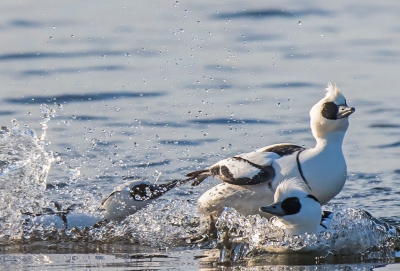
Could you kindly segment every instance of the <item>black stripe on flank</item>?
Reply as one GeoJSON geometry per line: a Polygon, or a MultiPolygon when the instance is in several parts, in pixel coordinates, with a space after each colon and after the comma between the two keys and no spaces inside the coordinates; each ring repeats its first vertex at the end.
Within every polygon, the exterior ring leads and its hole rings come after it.
{"type": "Polygon", "coordinates": [[[322,223],[321,221],[320,226],[321,226],[326,229],[328,228],[326,226],[322,224],[322,223]]]}
{"type": "Polygon", "coordinates": [[[296,160],[299,173],[305,183],[310,190],[312,190],[304,176],[303,173],[299,159],[299,157],[300,153],[304,150],[300,150],[297,154],[296,156],[296,160]]]}

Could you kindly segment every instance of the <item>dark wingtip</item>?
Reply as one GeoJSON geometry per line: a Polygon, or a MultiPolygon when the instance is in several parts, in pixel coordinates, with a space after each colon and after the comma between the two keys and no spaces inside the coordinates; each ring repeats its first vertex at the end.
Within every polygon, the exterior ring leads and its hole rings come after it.
{"type": "Polygon", "coordinates": [[[200,170],[188,173],[184,176],[188,177],[187,179],[183,180],[183,183],[190,182],[188,181],[194,180],[191,186],[197,186],[205,179],[211,175],[210,171],[207,169],[203,170],[200,170]]]}

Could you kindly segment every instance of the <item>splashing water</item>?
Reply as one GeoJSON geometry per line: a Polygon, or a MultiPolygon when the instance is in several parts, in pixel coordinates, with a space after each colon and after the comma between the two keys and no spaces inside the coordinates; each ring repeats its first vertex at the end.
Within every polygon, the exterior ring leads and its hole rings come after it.
{"type": "MultiPolygon", "coordinates": [[[[358,254],[367,259],[384,258],[392,258],[399,245],[399,232],[397,228],[371,216],[368,212],[335,205],[327,206],[326,209],[333,212],[334,216],[327,231],[319,234],[306,234],[299,236],[286,236],[284,232],[273,225],[273,218],[269,220],[256,215],[252,216],[242,216],[232,208],[227,208],[217,220],[218,239],[207,243],[193,244],[188,243],[187,239],[204,231],[208,226],[201,223],[200,216],[197,212],[195,196],[182,195],[174,199],[160,198],[121,222],[100,221],[95,226],[69,229],[57,228],[53,225],[27,224],[23,213],[41,213],[43,209],[49,206],[49,196],[45,193],[46,181],[51,165],[55,160],[52,152],[45,150],[47,125],[57,114],[55,110],[46,105],[41,105],[40,109],[43,115],[41,123],[43,132],[38,138],[33,130],[26,126],[22,127],[13,119],[11,128],[0,127],[0,245],[23,242],[45,241],[58,244],[65,241],[137,244],[160,248],[181,247],[221,247],[220,262],[239,261],[252,256],[265,253],[310,253],[317,256],[358,254]]],[[[64,193],[77,193],[71,197],[82,202],[72,202],[82,206],[74,208],[72,212],[80,214],[96,213],[100,217],[99,203],[102,197],[92,191],[82,191],[66,189],[64,193]]],[[[67,173],[72,184],[80,175],[79,168],[68,168],[67,173]]],[[[162,173],[157,170],[154,175],[156,183],[162,173]]]]}
{"type": "MultiPolygon", "coordinates": [[[[199,244],[188,244],[187,239],[201,232],[205,226],[200,223],[200,217],[196,210],[195,200],[179,199],[172,200],[159,199],[135,214],[128,217],[121,222],[110,222],[104,221],[93,227],[86,228],[60,229],[38,225],[33,228],[25,228],[25,234],[29,233],[29,239],[55,242],[87,242],[136,244],[165,249],[175,247],[189,247],[221,248],[220,261],[225,262],[241,261],[247,258],[261,254],[267,253],[301,254],[306,253],[322,259],[330,255],[339,256],[356,255],[360,259],[388,259],[393,258],[398,247],[399,231],[394,227],[373,217],[368,213],[364,211],[341,206],[326,206],[334,215],[331,224],[326,232],[296,236],[288,236],[280,229],[273,225],[274,217],[269,220],[258,215],[250,216],[242,216],[235,209],[227,208],[217,220],[218,240],[211,242],[199,244]]],[[[24,239],[28,239],[26,235],[24,239]]]]}
{"type": "Polygon", "coordinates": [[[24,240],[37,241],[66,242],[91,242],[114,243],[137,244],[160,248],[167,248],[181,246],[185,246],[187,238],[199,231],[199,217],[195,210],[195,205],[187,200],[176,199],[178,200],[160,200],[148,205],[148,207],[128,217],[122,221],[102,221],[92,227],[67,229],[57,228],[53,225],[33,224],[25,225],[23,231],[24,240]]]}
{"type": "Polygon", "coordinates": [[[311,253],[317,256],[326,256],[330,254],[338,256],[353,255],[357,254],[361,257],[369,259],[374,258],[389,258],[394,257],[400,235],[398,229],[381,220],[374,218],[367,212],[346,207],[332,205],[327,207],[328,210],[333,212],[334,216],[330,225],[326,232],[322,232],[318,234],[305,234],[298,236],[289,236],[285,234],[283,230],[276,227],[273,224],[276,217],[273,217],[269,220],[258,215],[248,216],[242,216],[237,211],[232,208],[226,208],[217,221],[216,225],[218,232],[218,243],[221,248],[220,262],[238,261],[251,256],[261,253],[269,252],[276,253],[311,253]]]}
{"type": "Polygon", "coordinates": [[[186,244],[186,238],[198,230],[199,222],[199,218],[195,211],[195,205],[187,200],[164,200],[149,205],[148,207],[129,217],[124,221],[123,225],[116,225],[115,230],[116,234],[113,238],[129,238],[130,243],[138,243],[142,245],[146,245],[160,248],[182,246],[186,244]]]}
{"type": "MultiPolygon", "coordinates": [[[[27,126],[20,128],[17,120],[12,120],[12,124],[11,128],[5,127],[1,127],[0,132],[0,244],[16,238],[20,235],[20,227],[22,216],[22,212],[37,212],[44,204],[42,195],[46,187],[46,181],[51,164],[54,160],[52,152],[49,152],[44,149],[45,141],[45,134],[47,127],[44,123],[41,138],[37,137],[35,132],[27,126]]],[[[46,123],[50,120],[50,116],[46,115],[48,119],[46,123]]]]}

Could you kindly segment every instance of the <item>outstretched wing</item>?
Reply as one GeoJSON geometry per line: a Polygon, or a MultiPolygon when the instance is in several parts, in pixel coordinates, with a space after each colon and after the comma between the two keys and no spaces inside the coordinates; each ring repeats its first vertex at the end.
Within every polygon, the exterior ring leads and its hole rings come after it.
{"type": "Polygon", "coordinates": [[[306,148],[289,143],[284,143],[282,144],[277,144],[258,149],[256,151],[239,155],[222,160],[213,165],[208,169],[191,172],[186,175],[188,177],[185,182],[193,180],[192,186],[196,186],[209,176],[213,176],[227,183],[239,185],[251,185],[263,183],[267,183],[271,186],[271,182],[275,176],[275,172],[272,166],[272,161],[283,156],[290,155],[298,151],[304,150],[306,148]]]}
{"type": "Polygon", "coordinates": [[[105,209],[104,219],[110,220],[119,221],[136,212],[146,207],[150,203],[174,188],[184,183],[182,180],[173,180],[167,183],[161,184],[153,184],[147,181],[141,180],[134,180],[119,186],[103,201],[102,208],[105,209]]]}
{"type": "Polygon", "coordinates": [[[177,186],[179,186],[181,181],[177,180],[174,180],[167,183],[161,184],[152,184],[144,183],[133,186],[130,191],[133,200],[138,201],[153,200],[158,198],[177,186]]]}
{"type": "Polygon", "coordinates": [[[271,152],[259,152],[255,151],[250,153],[246,153],[222,160],[213,165],[209,170],[213,176],[229,184],[242,185],[252,185],[264,183],[268,183],[269,185],[275,176],[275,171],[272,165],[273,161],[281,156],[271,152]]]}
{"type": "Polygon", "coordinates": [[[151,184],[150,182],[141,180],[135,180],[123,184],[117,187],[115,191],[111,192],[102,202],[101,205],[104,205],[108,200],[113,198],[119,193],[127,193],[129,190],[129,200],[142,202],[143,201],[156,199],[172,189],[185,183],[185,181],[177,180],[173,180],[167,183],[159,184],[151,184]]]}
{"type": "Polygon", "coordinates": [[[253,185],[267,182],[271,182],[275,175],[273,167],[271,166],[273,159],[268,159],[268,156],[277,156],[276,154],[272,153],[253,152],[244,155],[240,155],[232,157],[219,161],[208,169],[191,172],[186,175],[188,178],[183,181],[187,182],[193,180],[192,186],[197,186],[205,179],[210,176],[213,176],[224,182],[237,185],[253,185]]]}

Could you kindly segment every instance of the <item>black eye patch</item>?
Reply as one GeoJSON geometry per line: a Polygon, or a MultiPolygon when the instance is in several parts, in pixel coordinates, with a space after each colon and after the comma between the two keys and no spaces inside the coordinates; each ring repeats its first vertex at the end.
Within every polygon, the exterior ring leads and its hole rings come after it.
{"type": "Polygon", "coordinates": [[[323,104],[322,112],[322,116],[327,119],[334,120],[336,120],[337,119],[338,107],[334,102],[327,102],[323,104]]]}
{"type": "Polygon", "coordinates": [[[291,215],[295,214],[299,212],[301,208],[301,205],[298,198],[296,197],[289,197],[291,198],[286,198],[286,199],[282,201],[281,206],[282,209],[285,213],[285,215],[291,215]]]}

